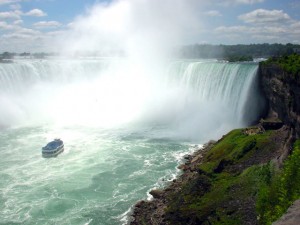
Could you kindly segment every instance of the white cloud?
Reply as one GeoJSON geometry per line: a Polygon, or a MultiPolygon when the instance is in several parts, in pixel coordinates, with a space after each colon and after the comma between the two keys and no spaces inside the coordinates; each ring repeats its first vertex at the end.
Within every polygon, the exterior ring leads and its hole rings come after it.
{"type": "Polygon", "coordinates": [[[0,28],[5,30],[9,30],[14,29],[14,26],[11,25],[4,21],[0,21],[0,28]]]}
{"type": "Polygon", "coordinates": [[[62,24],[56,21],[39,21],[41,22],[34,23],[33,26],[37,28],[56,28],[62,25],[62,24]]]}
{"type": "Polygon", "coordinates": [[[24,21],[22,20],[15,20],[13,23],[13,24],[18,25],[22,24],[24,21]]]}
{"type": "Polygon", "coordinates": [[[253,11],[239,16],[238,18],[243,21],[248,25],[243,26],[229,27],[220,27],[215,30],[217,33],[224,32],[233,32],[245,38],[247,35],[249,39],[258,40],[272,40],[280,42],[287,42],[294,39],[298,33],[295,32],[295,30],[299,30],[300,26],[300,21],[293,20],[289,15],[281,10],[272,10],[258,9],[253,11]]]}
{"type": "Polygon", "coordinates": [[[217,27],[214,31],[220,38],[224,37],[224,41],[226,39],[232,41],[232,42],[241,41],[248,43],[250,41],[254,43],[261,42],[269,42],[269,41],[273,42],[284,43],[291,42],[291,40],[295,40],[299,39],[300,31],[300,21],[293,20],[289,17],[285,19],[290,23],[285,23],[284,19],[280,19],[274,23],[270,23],[270,21],[274,22],[275,21],[270,19],[264,20],[266,19],[259,20],[255,22],[252,22],[242,26],[223,26],[217,27]],[[284,21],[281,23],[277,22],[279,21],[284,21]],[[265,20],[265,23],[261,22],[265,20]]]}
{"type": "Polygon", "coordinates": [[[251,4],[258,4],[264,2],[264,0],[151,0],[112,0],[108,2],[95,4],[83,15],[79,16],[71,23],[65,26],[57,21],[49,21],[41,16],[48,15],[43,11],[37,8],[22,12],[21,3],[26,0],[0,0],[0,5],[7,4],[11,11],[5,12],[0,12],[0,28],[2,37],[0,33],[0,45],[2,49],[10,47],[14,51],[26,51],[21,49],[27,48],[27,50],[34,51],[38,48],[54,46],[54,39],[58,37],[65,40],[61,45],[73,51],[84,49],[90,50],[106,48],[110,45],[117,48],[122,47],[136,57],[143,51],[146,55],[160,53],[171,45],[200,43],[204,40],[209,40],[210,43],[252,43],[263,42],[268,40],[282,42],[294,40],[298,40],[300,35],[300,21],[295,21],[282,10],[274,10],[258,9],[239,16],[237,23],[230,22],[232,26],[220,26],[215,29],[209,27],[224,18],[222,25],[226,25],[226,12],[213,6],[220,7],[221,4],[238,8],[252,8],[251,4]],[[42,21],[32,24],[32,29],[21,28],[26,21],[26,16],[40,17],[42,21]],[[215,10],[205,11],[211,9],[219,9],[219,11],[215,10]],[[239,22],[242,26],[235,25],[239,22]],[[11,42],[9,38],[15,38],[11,42]],[[68,34],[64,29],[69,30],[68,34]]]}
{"type": "Polygon", "coordinates": [[[292,28],[294,29],[298,29],[300,32],[300,21],[294,21],[291,25],[292,28]]]}
{"type": "MultiPolygon", "coordinates": [[[[24,23],[25,19],[24,17],[39,17],[48,15],[44,11],[36,8],[29,11],[24,12],[19,9],[23,8],[18,4],[11,4],[13,5],[8,5],[8,7],[15,10],[4,12],[0,12],[0,48],[4,51],[20,52],[25,51],[30,51],[34,52],[43,51],[57,51],[54,44],[55,40],[59,34],[54,32],[50,33],[42,32],[38,29],[45,28],[56,28],[62,25],[56,21],[42,21],[34,24],[32,29],[28,29],[31,27],[25,27],[24,23]]],[[[6,1],[6,3],[18,2],[16,1],[6,1]]],[[[2,0],[0,4],[5,2],[2,0]]],[[[24,0],[18,1],[20,2],[24,0]]]]}
{"type": "Polygon", "coordinates": [[[222,16],[222,15],[219,11],[215,10],[211,10],[204,13],[204,14],[208,16],[215,17],[222,16]]]}
{"type": "Polygon", "coordinates": [[[243,5],[241,4],[248,5],[255,4],[264,2],[266,0],[212,0],[212,2],[216,2],[217,4],[225,6],[234,5],[243,5]]]}
{"type": "Polygon", "coordinates": [[[245,26],[228,26],[230,27],[224,26],[219,26],[221,27],[217,27],[215,30],[215,32],[220,33],[230,33],[235,32],[233,33],[239,32],[237,33],[247,31],[247,27],[245,26]]]}
{"type": "Polygon", "coordinates": [[[22,27],[18,27],[18,28],[15,32],[15,33],[27,35],[36,35],[41,34],[41,32],[36,30],[22,27]]]}
{"type": "Polygon", "coordinates": [[[285,13],[281,10],[272,10],[258,9],[253,11],[239,16],[238,18],[241,20],[242,20],[247,23],[262,23],[279,22],[283,22],[288,21],[291,19],[289,15],[285,13]]]}
{"type": "Polygon", "coordinates": [[[21,5],[19,4],[13,4],[9,6],[11,9],[16,10],[20,10],[21,9],[21,5]]]}
{"type": "Polygon", "coordinates": [[[240,4],[253,4],[260,3],[264,2],[264,0],[233,0],[233,2],[240,4]]]}
{"type": "Polygon", "coordinates": [[[74,28],[74,23],[72,22],[70,23],[68,23],[67,26],[69,28],[74,28]]]}
{"type": "MultiPolygon", "coordinates": [[[[42,17],[47,15],[46,13],[39,9],[35,9],[28,11],[30,12],[25,13],[18,9],[13,10],[15,11],[8,11],[0,12],[0,19],[20,19],[22,15],[23,16],[27,16],[42,17]]],[[[13,8],[17,8],[19,7],[15,7],[13,8]]]]}
{"type": "Polygon", "coordinates": [[[51,31],[46,33],[47,35],[51,37],[61,36],[67,31],[63,30],[59,30],[55,31],[51,31]]]}
{"type": "Polygon", "coordinates": [[[22,13],[21,11],[17,10],[13,11],[0,12],[0,19],[20,19],[20,17],[22,13]]]}
{"type": "MultiPolygon", "coordinates": [[[[256,34],[258,35],[253,35],[252,38],[258,40],[264,40],[264,42],[276,42],[277,39],[278,41],[278,36],[269,34],[256,34]]],[[[282,38],[281,40],[283,40],[282,38]]]]}
{"type": "Polygon", "coordinates": [[[46,16],[47,14],[41,10],[39,9],[33,9],[28,12],[23,15],[29,16],[40,17],[46,16]]]}
{"type": "Polygon", "coordinates": [[[21,40],[25,38],[28,38],[28,35],[21,34],[17,33],[9,33],[11,34],[6,34],[2,35],[2,38],[5,39],[19,39],[21,40]]]}
{"type": "Polygon", "coordinates": [[[49,52],[53,51],[57,51],[59,49],[55,49],[54,41],[57,36],[63,34],[61,33],[56,32],[48,33],[44,33],[31,29],[26,29],[18,27],[20,28],[16,30],[15,31],[15,32],[2,35],[0,39],[0,44],[1,48],[4,51],[19,52],[23,52],[27,51],[36,52],[49,51],[49,52]],[[53,43],[51,44],[48,43],[53,43]]]}
{"type": "Polygon", "coordinates": [[[282,34],[287,34],[291,31],[289,28],[277,26],[260,26],[256,27],[242,26],[233,26],[225,27],[227,26],[222,26],[215,29],[215,32],[220,33],[234,33],[242,35],[247,35],[251,34],[255,35],[264,34],[271,34],[275,35],[282,34]]]}
{"type": "Polygon", "coordinates": [[[2,35],[1,38],[2,43],[10,43],[10,46],[5,46],[5,44],[1,44],[4,45],[3,48],[8,47],[12,50],[15,49],[13,50],[19,49],[18,45],[19,46],[27,47],[28,43],[32,42],[33,44],[37,37],[38,37],[43,34],[41,32],[31,29],[16,26],[13,27],[13,32],[5,34],[2,35]]]}
{"type": "Polygon", "coordinates": [[[0,0],[0,5],[9,4],[13,3],[20,2],[20,0],[0,0]]]}
{"type": "Polygon", "coordinates": [[[299,39],[300,35],[300,21],[294,21],[296,22],[292,23],[290,27],[291,27],[291,33],[295,35],[296,38],[297,36],[296,40],[297,38],[299,43],[300,41],[299,39]]]}
{"type": "Polygon", "coordinates": [[[10,48],[7,50],[12,49],[9,51],[16,51],[17,48],[20,51],[28,51],[30,47],[35,45],[37,44],[36,40],[40,37],[39,35],[35,35],[28,33],[22,33],[16,32],[14,33],[13,33],[2,35],[2,43],[11,43],[9,44],[13,46],[12,47],[8,46],[6,46],[10,48]],[[24,44],[25,43],[27,44],[24,44]]]}

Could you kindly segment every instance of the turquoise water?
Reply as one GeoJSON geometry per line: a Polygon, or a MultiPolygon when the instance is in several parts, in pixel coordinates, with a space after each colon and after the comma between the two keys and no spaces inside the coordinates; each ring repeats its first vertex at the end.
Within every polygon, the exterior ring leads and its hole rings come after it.
{"type": "Polygon", "coordinates": [[[161,68],[143,67],[121,59],[53,60],[18,60],[10,64],[0,64],[0,224],[75,225],[95,224],[110,225],[126,223],[131,208],[138,200],[150,198],[149,190],[161,187],[176,177],[179,172],[176,168],[185,154],[189,153],[206,141],[218,138],[231,129],[245,126],[250,123],[259,115],[261,102],[257,89],[257,64],[220,63],[215,61],[179,60],[169,62],[161,68]],[[61,138],[65,145],[65,151],[56,158],[44,159],[41,155],[41,148],[55,138],[61,138]]]}
{"type": "Polygon", "coordinates": [[[53,128],[45,127],[31,127],[5,130],[0,133],[0,151],[1,155],[0,162],[0,212],[1,224],[103,224],[119,224],[126,221],[126,212],[137,200],[145,198],[150,188],[159,187],[166,181],[173,179],[176,172],[175,168],[182,155],[190,149],[189,145],[153,136],[154,129],[145,130],[137,132],[124,129],[112,130],[95,129],[80,127],[67,127],[53,128]],[[65,151],[56,158],[46,159],[41,157],[41,147],[53,136],[58,134],[65,141],[65,151]]]}

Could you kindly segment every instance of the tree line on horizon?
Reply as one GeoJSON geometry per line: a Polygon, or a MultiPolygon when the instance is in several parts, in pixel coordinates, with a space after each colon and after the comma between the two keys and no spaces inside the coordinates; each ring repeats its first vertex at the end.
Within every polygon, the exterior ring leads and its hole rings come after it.
{"type": "Polygon", "coordinates": [[[238,61],[239,58],[243,59],[260,58],[278,57],[295,53],[300,53],[300,44],[290,44],[292,43],[284,44],[271,44],[265,43],[263,44],[252,44],[244,45],[240,44],[236,45],[219,45],[201,44],[189,45],[181,47],[177,51],[177,56],[184,58],[213,58],[229,60],[230,59],[238,61]]]}
{"type": "MultiPolygon", "coordinates": [[[[295,53],[300,54],[300,45],[288,43],[289,44],[277,44],[279,43],[271,44],[265,43],[263,44],[249,44],[225,45],[197,44],[181,46],[175,49],[172,54],[176,57],[183,58],[202,58],[206,59],[213,58],[226,60],[231,61],[252,61],[253,58],[261,58],[278,57],[288,55],[295,53]]],[[[7,51],[0,54],[0,59],[12,59],[17,56],[28,58],[46,58],[51,56],[60,55],[57,53],[49,53],[45,52],[33,53],[27,52],[19,53],[7,52],[7,51]]],[[[113,56],[111,55],[104,55],[100,53],[94,52],[83,52],[82,54],[78,53],[78,56],[113,56]]],[[[117,56],[124,55],[118,52],[117,56]]]]}
{"type": "Polygon", "coordinates": [[[12,59],[16,57],[17,56],[27,58],[45,58],[47,57],[57,55],[54,53],[49,53],[43,52],[35,53],[25,52],[21,53],[9,52],[6,51],[1,54],[0,55],[0,60],[3,59],[12,59]]]}

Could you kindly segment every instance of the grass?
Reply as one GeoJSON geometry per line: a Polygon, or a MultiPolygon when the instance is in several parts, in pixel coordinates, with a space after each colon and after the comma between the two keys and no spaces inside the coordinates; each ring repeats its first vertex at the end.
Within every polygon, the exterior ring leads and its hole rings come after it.
{"type": "Polygon", "coordinates": [[[242,224],[248,212],[244,209],[252,204],[252,212],[255,212],[255,203],[252,202],[256,197],[261,185],[266,183],[268,175],[265,171],[265,165],[256,165],[253,157],[258,154],[266,154],[271,151],[273,146],[271,137],[274,131],[269,131],[262,134],[248,135],[244,133],[242,129],[232,131],[223,137],[204,157],[204,161],[199,167],[198,175],[196,181],[184,183],[180,192],[172,195],[169,199],[171,203],[166,211],[167,220],[175,225],[178,224],[242,224]]]}
{"type": "Polygon", "coordinates": [[[289,157],[284,163],[284,168],[280,171],[275,171],[275,169],[271,167],[267,168],[264,168],[266,174],[270,174],[268,178],[262,186],[257,199],[257,210],[259,215],[259,219],[261,224],[271,224],[278,219],[281,215],[285,213],[289,206],[296,200],[300,198],[300,140],[297,140],[294,145],[292,153],[289,157]]]}
{"type": "Polygon", "coordinates": [[[295,200],[300,198],[300,140],[295,142],[292,153],[285,162],[282,169],[278,169],[273,165],[272,161],[276,147],[272,137],[276,135],[276,131],[270,131],[260,134],[247,135],[241,128],[230,132],[214,145],[205,155],[202,163],[199,168],[196,178],[183,183],[181,190],[169,196],[168,202],[171,202],[166,210],[166,220],[174,225],[185,224],[208,224],[229,225],[248,223],[256,223],[269,225],[280,217],[295,200]]]}
{"type": "Polygon", "coordinates": [[[217,167],[222,162],[226,162],[229,164],[234,164],[241,163],[251,157],[257,150],[264,151],[270,151],[274,145],[269,141],[272,131],[269,131],[262,134],[252,135],[248,135],[244,133],[242,129],[238,129],[230,132],[219,141],[211,150],[205,157],[205,161],[201,166],[200,164],[200,169],[208,173],[213,173],[217,167]]]}

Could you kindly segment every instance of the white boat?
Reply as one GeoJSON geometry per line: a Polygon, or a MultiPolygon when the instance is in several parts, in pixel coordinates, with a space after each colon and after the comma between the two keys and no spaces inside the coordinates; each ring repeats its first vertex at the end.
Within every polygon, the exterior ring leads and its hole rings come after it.
{"type": "Polygon", "coordinates": [[[42,148],[42,156],[46,158],[53,157],[55,157],[64,151],[64,145],[62,140],[58,139],[54,139],[54,141],[49,142],[47,145],[42,148]]]}

